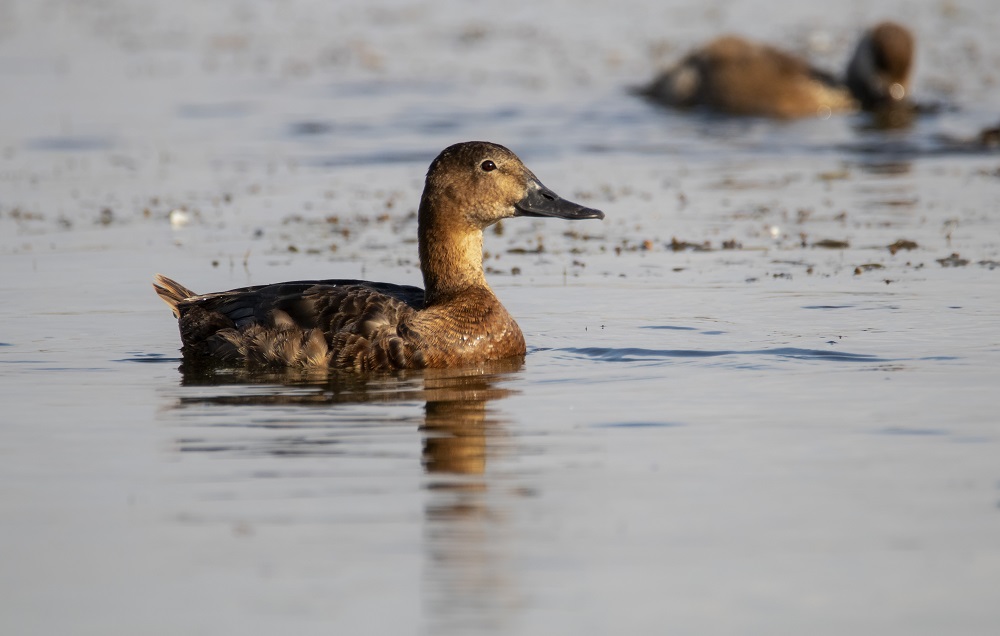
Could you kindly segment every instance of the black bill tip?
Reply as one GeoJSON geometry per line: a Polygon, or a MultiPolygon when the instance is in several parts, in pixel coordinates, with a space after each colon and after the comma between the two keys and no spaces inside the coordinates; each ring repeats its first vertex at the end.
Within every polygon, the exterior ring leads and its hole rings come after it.
{"type": "Polygon", "coordinates": [[[602,219],[606,216],[602,211],[584,206],[562,198],[546,187],[538,181],[532,181],[529,185],[527,193],[515,206],[517,216],[542,217],[554,217],[572,220],[587,219],[602,219]]]}

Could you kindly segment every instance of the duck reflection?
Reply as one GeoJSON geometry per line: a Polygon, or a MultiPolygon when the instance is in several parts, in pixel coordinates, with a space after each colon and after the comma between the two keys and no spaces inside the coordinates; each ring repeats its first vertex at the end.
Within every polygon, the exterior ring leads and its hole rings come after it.
{"type": "Polygon", "coordinates": [[[496,442],[503,437],[502,416],[487,407],[489,402],[509,395],[509,390],[498,389],[487,382],[464,381],[459,388],[451,382],[441,383],[436,379],[428,379],[425,411],[423,460],[428,480],[429,497],[425,508],[424,541],[426,556],[424,574],[424,594],[430,633],[478,633],[503,630],[519,600],[514,577],[508,573],[511,560],[503,549],[506,533],[504,513],[516,491],[496,488],[494,481],[486,478],[488,457],[498,451],[496,442]]]}
{"type": "MultiPolygon", "coordinates": [[[[426,370],[373,376],[288,373],[269,375],[188,367],[182,369],[182,384],[187,387],[221,387],[224,391],[180,397],[180,407],[209,404],[241,407],[245,405],[314,407],[329,405],[424,401],[423,420],[417,422],[422,438],[425,496],[423,527],[424,570],[422,596],[431,633],[502,631],[518,602],[517,586],[508,571],[511,559],[504,555],[505,514],[525,492],[515,487],[499,488],[487,475],[488,458],[503,450],[496,442],[504,437],[504,415],[489,405],[516,392],[500,385],[522,369],[523,357],[464,369],[426,370]],[[248,390],[232,390],[240,385],[248,390]]],[[[305,442],[301,436],[270,441],[271,446],[255,450],[284,457],[301,455],[304,447],[310,455],[340,453],[326,431],[305,442]]],[[[235,453],[247,450],[246,439],[232,445],[235,453]]],[[[268,426],[282,426],[275,418],[268,418],[268,426]]],[[[292,426],[302,423],[291,416],[288,421],[292,426]]]]}
{"type": "Polygon", "coordinates": [[[487,425],[485,400],[448,400],[427,401],[425,408],[425,422],[422,428],[424,435],[424,466],[429,474],[481,475],[485,473],[487,425]]]}

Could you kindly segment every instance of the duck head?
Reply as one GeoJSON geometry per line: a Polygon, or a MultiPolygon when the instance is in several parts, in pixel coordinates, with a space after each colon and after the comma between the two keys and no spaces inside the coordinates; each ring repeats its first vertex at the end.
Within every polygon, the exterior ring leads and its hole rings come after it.
{"type": "Polygon", "coordinates": [[[503,219],[520,216],[572,219],[604,219],[604,213],[564,199],[542,184],[514,153],[502,146],[488,142],[474,141],[452,145],[441,152],[429,167],[418,214],[420,258],[428,299],[474,285],[485,284],[482,274],[482,230],[503,219]]]}
{"type": "Polygon", "coordinates": [[[420,225],[456,224],[473,226],[481,230],[502,219],[516,216],[553,217],[568,219],[604,218],[603,212],[565,200],[543,185],[513,152],[498,144],[474,141],[456,144],[444,149],[431,164],[428,172],[420,210],[420,225]]]}
{"type": "Polygon", "coordinates": [[[850,91],[865,110],[873,110],[900,105],[908,101],[910,76],[915,48],[914,38],[908,29],[894,22],[883,22],[868,30],[859,41],[848,67],[846,82],[850,91]]]}

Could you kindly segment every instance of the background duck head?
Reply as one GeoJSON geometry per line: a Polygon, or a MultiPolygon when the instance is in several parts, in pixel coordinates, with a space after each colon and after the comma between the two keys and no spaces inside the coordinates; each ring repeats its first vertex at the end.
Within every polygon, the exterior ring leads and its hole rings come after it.
{"type": "Polygon", "coordinates": [[[914,37],[908,29],[894,22],[882,22],[865,32],[859,41],[847,69],[846,84],[863,109],[872,110],[897,106],[907,102],[910,91],[910,78],[915,47],[914,37]]]}

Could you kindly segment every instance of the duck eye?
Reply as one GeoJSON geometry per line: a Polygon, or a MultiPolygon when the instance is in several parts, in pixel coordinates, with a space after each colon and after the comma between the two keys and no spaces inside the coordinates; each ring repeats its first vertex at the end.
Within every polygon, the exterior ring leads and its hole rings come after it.
{"type": "Polygon", "coordinates": [[[485,160],[481,165],[481,169],[486,172],[492,171],[496,169],[497,167],[494,162],[490,160],[485,160]]]}

